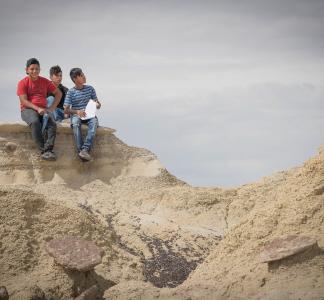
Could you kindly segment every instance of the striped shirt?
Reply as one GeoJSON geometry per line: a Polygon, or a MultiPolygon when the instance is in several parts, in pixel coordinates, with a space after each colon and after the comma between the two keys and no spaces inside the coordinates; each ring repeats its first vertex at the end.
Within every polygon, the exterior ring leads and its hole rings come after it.
{"type": "Polygon", "coordinates": [[[64,103],[65,106],[71,106],[72,109],[77,110],[81,110],[85,109],[90,99],[91,100],[97,100],[97,98],[95,90],[92,86],[88,85],[84,85],[82,89],[77,89],[74,87],[70,89],[69,90],[66,95],[64,103]]]}

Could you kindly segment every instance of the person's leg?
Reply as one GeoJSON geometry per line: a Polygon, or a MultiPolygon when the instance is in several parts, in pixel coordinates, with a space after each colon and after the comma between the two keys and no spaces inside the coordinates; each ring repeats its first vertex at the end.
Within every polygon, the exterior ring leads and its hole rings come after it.
{"type": "Polygon", "coordinates": [[[56,116],[55,120],[56,122],[60,122],[63,121],[64,117],[64,110],[60,108],[56,108],[55,112],[56,116]]]}
{"type": "Polygon", "coordinates": [[[84,149],[90,152],[93,142],[96,132],[98,125],[98,119],[95,117],[88,120],[87,121],[88,129],[86,138],[84,143],[82,147],[82,149],[84,149]]]}
{"type": "Polygon", "coordinates": [[[41,152],[45,151],[44,150],[44,141],[42,133],[42,126],[39,114],[35,111],[32,109],[24,109],[21,113],[22,120],[26,122],[30,127],[31,129],[32,139],[34,140],[38,147],[41,152]]]}
{"type": "MultiPolygon", "coordinates": [[[[49,108],[54,102],[55,98],[53,96],[49,96],[48,98],[47,96],[47,108],[49,108]]],[[[58,119],[57,118],[56,108],[53,112],[54,120],[58,119]]]]}
{"type": "Polygon", "coordinates": [[[56,127],[57,129],[56,123],[54,119],[51,115],[48,115],[47,130],[47,139],[45,143],[44,148],[45,152],[47,151],[51,151],[53,150],[56,136],[56,127]]]}
{"type": "Polygon", "coordinates": [[[78,152],[79,153],[83,144],[82,134],[81,129],[81,120],[79,116],[75,114],[71,116],[71,124],[73,131],[75,141],[75,145],[78,152]]]}
{"type": "Polygon", "coordinates": [[[55,99],[54,96],[48,96],[47,99],[47,107],[49,107],[53,104],[55,99]]]}

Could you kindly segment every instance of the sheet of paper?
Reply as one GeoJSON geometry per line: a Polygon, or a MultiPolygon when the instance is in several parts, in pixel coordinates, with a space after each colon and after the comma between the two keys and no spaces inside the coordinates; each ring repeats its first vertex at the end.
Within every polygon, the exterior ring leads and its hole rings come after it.
{"type": "Polygon", "coordinates": [[[96,106],[96,102],[92,100],[89,100],[89,101],[85,109],[86,116],[80,119],[85,120],[92,118],[96,116],[96,110],[97,110],[96,106]]]}

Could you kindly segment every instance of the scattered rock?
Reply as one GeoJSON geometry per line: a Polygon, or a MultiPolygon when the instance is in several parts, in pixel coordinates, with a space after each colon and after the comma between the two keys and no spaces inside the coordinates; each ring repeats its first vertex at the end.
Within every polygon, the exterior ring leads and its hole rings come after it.
{"type": "Polygon", "coordinates": [[[12,142],[7,142],[4,147],[6,148],[4,149],[8,152],[14,152],[16,150],[17,146],[17,144],[12,142]]]}
{"type": "Polygon", "coordinates": [[[260,285],[260,287],[263,287],[266,283],[266,278],[262,278],[260,285]]]}
{"type": "Polygon", "coordinates": [[[9,296],[7,290],[5,286],[1,286],[0,289],[0,300],[8,300],[9,298],[9,296]]]}
{"type": "Polygon", "coordinates": [[[322,195],[324,192],[324,186],[320,186],[320,187],[315,188],[313,192],[313,194],[319,196],[317,195],[322,195]]]}
{"type": "Polygon", "coordinates": [[[279,260],[293,255],[304,251],[316,245],[317,245],[317,241],[311,237],[295,235],[289,235],[276,238],[265,247],[263,252],[260,254],[261,262],[270,262],[279,260]]]}
{"type": "Polygon", "coordinates": [[[75,237],[71,237],[67,236],[59,239],[54,239],[47,243],[46,248],[47,252],[51,255],[58,264],[68,269],[73,270],[77,270],[83,272],[89,271],[102,262],[103,250],[97,246],[92,242],[81,239],[75,237]]]}
{"type": "Polygon", "coordinates": [[[36,286],[31,287],[30,292],[31,290],[31,294],[29,299],[32,300],[46,300],[45,294],[44,292],[39,286],[35,285],[36,286]]]}
{"type": "MultiPolygon", "coordinates": [[[[197,254],[196,260],[190,261],[181,253],[177,252],[172,249],[172,240],[168,241],[164,241],[160,239],[143,235],[141,239],[146,242],[152,256],[151,258],[142,259],[143,265],[143,273],[147,280],[155,286],[159,288],[168,287],[173,288],[183,283],[202,260],[202,258],[197,254]]],[[[187,248],[189,249],[182,249],[184,253],[187,251],[193,252],[195,250],[187,248]]]]}
{"type": "Polygon", "coordinates": [[[98,292],[99,291],[97,286],[95,285],[93,285],[93,286],[89,288],[81,294],[76,298],[74,299],[77,300],[91,300],[96,299],[98,292]]]}

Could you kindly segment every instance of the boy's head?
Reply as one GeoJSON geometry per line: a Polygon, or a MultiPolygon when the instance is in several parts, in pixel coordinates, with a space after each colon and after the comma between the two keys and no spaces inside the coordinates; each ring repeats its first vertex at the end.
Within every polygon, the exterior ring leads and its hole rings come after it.
{"type": "Polygon", "coordinates": [[[30,76],[33,79],[37,79],[39,75],[40,71],[40,65],[39,61],[35,58],[31,58],[27,60],[26,65],[26,74],[30,76]]]}
{"type": "Polygon", "coordinates": [[[84,74],[80,68],[73,68],[72,70],[71,68],[70,75],[71,79],[75,84],[79,84],[80,85],[86,83],[86,78],[84,74]]]}
{"type": "Polygon", "coordinates": [[[50,69],[50,78],[54,84],[54,85],[59,86],[57,85],[61,84],[62,80],[62,71],[60,67],[61,66],[55,65],[57,66],[52,66],[50,69]]]}

